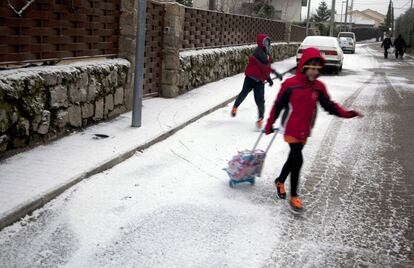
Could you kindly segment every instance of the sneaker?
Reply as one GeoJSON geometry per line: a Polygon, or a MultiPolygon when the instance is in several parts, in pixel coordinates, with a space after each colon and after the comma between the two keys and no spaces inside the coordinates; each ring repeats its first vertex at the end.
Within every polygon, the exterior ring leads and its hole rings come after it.
{"type": "Polygon", "coordinates": [[[277,196],[281,199],[286,199],[286,193],[285,189],[284,184],[280,182],[276,179],[275,181],[275,185],[277,190],[277,196]]]}
{"type": "Polygon", "coordinates": [[[233,107],[231,111],[231,115],[232,117],[236,117],[237,113],[237,107],[233,107]]]}
{"type": "Polygon", "coordinates": [[[303,211],[303,205],[301,200],[297,197],[291,197],[290,200],[290,205],[292,209],[296,212],[300,212],[299,213],[303,211]]]}
{"type": "Polygon", "coordinates": [[[256,127],[259,129],[262,129],[263,125],[263,119],[259,119],[256,123],[256,127]]]}

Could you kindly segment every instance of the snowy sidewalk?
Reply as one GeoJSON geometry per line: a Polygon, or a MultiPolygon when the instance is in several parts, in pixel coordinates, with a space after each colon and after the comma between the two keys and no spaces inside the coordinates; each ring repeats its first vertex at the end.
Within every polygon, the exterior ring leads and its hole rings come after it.
{"type": "MultiPolygon", "coordinates": [[[[174,99],[155,98],[144,101],[142,128],[130,128],[131,118],[131,113],[126,113],[111,121],[102,123],[88,128],[81,132],[72,134],[48,145],[40,146],[2,161],[0,165],[0,230],[6,226],[45,204],[71,186],[83,179],[112,167],[130,157],[138,150],[142,150],[168,137],[185,126],[233,100],[240,90],[242,86],[244,75],[240,74],[198,88],[174,99]],[[96,139],[95,134],[108,135],[106,139],[96,139]]],[[[285,72],[293,68],[297,64],[294,57],[272,65],[280,72],[285,72]]],[[[277,81],[274,87],[278,87],[277,81]]]]}

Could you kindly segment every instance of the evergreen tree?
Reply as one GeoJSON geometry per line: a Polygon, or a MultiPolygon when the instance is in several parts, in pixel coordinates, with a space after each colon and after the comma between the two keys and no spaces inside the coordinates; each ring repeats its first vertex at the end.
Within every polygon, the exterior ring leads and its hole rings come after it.
{"type": "Polygon", "coordinates": [[[266,18],[270,19],[274,17],[275,13],[275,8],[267,1],[260,0],[256,0],[255,3],[255,12],[257,17],[266,18]]]}
{"type": "Polygon", "coordinates": [[[392,1],[390,0],[390,1],[388,9],[387,15],[385,19],[385,24],[386,32],[389,32],[390,27],[391,29],[392,23],[392,19],[393,21],[392,15],[393,17],[392,10],[392,1]]]}
{"type": "Polygon", "coordinates": [[[193,3],[193,1],[191,0],[177,0],[175,1],[183,5],[190,7],[192,7],[193,3]]]}
{"type": "Polygon", "coordinates": [[[317,14],[314,14],[312,18],[313,21],[318,23],[325,22],[329,21],[330,17],[330,10],[329,10],[326,2],[324,1],[322,1],[319,5],[317,10],[317,14]]]}

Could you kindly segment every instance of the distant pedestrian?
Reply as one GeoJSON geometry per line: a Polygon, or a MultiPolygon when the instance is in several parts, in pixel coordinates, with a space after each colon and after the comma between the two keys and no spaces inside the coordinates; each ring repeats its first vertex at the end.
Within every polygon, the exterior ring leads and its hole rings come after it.
{"type": "Polygon", "coordinates": [[[399,55],[401,59],[403,58],[407,45],[404,39],[401,34],[395,39],[394,43],[395,51],[395,55],[398,60],[399,55]]]}
{"type": "Polygon", "coordinates": [[[284,134],[284,138],[290,147],[290,152],[288,158],[275,182],[278,197],[282,199],[286,199],[286,193],[284,184],[289,174],[291,181],[291,194],[289,203],[292,209],[296,212],[303,212],[303,206],[301,201],[298,196],[297,190],[301,168],[303,163],[302,149],[303,149],[311,132],[312,127],[316,118],[317,102],[329,113],[336,116],[344,118],[350,118],[362,116],[359,112],[345,109],[338,104],[332,101],[327,91],[326,87],[321,81],[317,79],[321,70],[325,65],[325,61],[318,49],[314,48],[308,48],[304,52],[297,69],[297,74],[284,82],[279,92],[265,127],[265,133],[270,135],[274,130],[273,125],[283,110],[282,123],[282,128],[278,131],[284,134]]]}
{"type": "Polygon", "coordinates": [[[242,90],[239,94],[232,108],[231,114],[234,118],[237,114],[237,110],[240,105],[253,88],[254,92],[254,97],[258,110],[258,119],[256,123],[257,128],[261,129],[262,128],[265,109],[265,96],[264,87],[265,81],[268,81],[269,85],[273,87],[273,82],[270,76],[273,72],[280,80],[284,77],[271,68],[272,59],[270,55],[271,51],[271,40],[269,36],[265,34],[259,34],[257,38],[257,47],[254,52],[249,58],[248,64],[245,70],[245,78],[242,90]]]}
{"type": "Polygon", "coordinates": [[[388,51],[392,46],[392,42],[389,36],[386,36],[386,37],[383,41],[381,45],[384,49],[384,58],[387,59],[388,57],[388,51]]]}

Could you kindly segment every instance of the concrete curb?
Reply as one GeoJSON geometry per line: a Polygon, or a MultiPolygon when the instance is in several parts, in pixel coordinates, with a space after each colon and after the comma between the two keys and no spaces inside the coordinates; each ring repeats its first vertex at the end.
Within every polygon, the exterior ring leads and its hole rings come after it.
{"type": "MultiPolygon", "coordinates": [[[[235,100],[237,96],[234,96],[221,103],[170,130],[156,137],[150,141],[124,153],[110,160],[91,170],[85,172],[81,175],[67,183],[59,187],[39,198],[35,200],[27,202],[28,203],[13,211],[0,216],[0,231],[4,228],[16,222],[27,215],[40,208],[61,194],[68,189],[81,181],[111,168],[133,156],[136,152],[144,150],[170,137],[187,126],[219,109],[224,107],[235,100]]],[[[285,74],[290,72],[296,68],[296,66],[283,73],[285,74]]]]}

